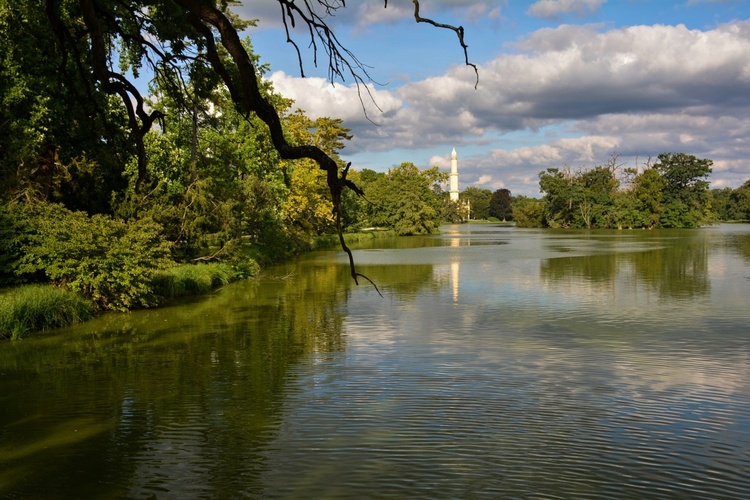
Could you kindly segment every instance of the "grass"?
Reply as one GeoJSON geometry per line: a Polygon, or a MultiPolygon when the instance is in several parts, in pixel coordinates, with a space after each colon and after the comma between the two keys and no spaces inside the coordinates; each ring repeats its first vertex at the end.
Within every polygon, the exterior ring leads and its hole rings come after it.
{"type": "Polygon", "coordinates": [[[30,332],[58,328],[93,318],[96,312],[96,306],[91,302],[70,291],[49,285],[24,285],[0,293],[0,339],[8,339],[17,340],[22,338],[30,332]]]}
{"type": "MultiPolygon", "coordinates": [[[[395,231],[389,230],[375,229],[370,230],[344,234],[344,239],[347,245],[351,245],[376,238],[388,237],[392,237],[396,236],[395,231]]],[[[340,242],[337,234],[329,234],[316,237],[312,246],[312,250],[324,250],[340,248],[340,242]]]]}
{"type": "MultiPolygon", "coordinates": [[[[35,284],[21,286],[0,290],[0,339],[18,340],[33,332],[62,327],[91,319],[97,315],[96,304],[71,291],[50,285],[35,284]]],[[[235,265],[223,263],[181,264],[160,273],[152,280],[153,293],[161,299],[166,301],[180,297],[203,294],[234,281],[253,276],[259,271],[258,265],[253,261],[249,261],[235,265]]]]}
{"type": "Polygon", "coordinates": [[[203,264],[184,264],[178,265],[157,274],[152,283],[155,295],[168,300],[181,297],[204,294],[214,289],[250,275],[257,273],[257,264],[254,270],[243,269],[241,273],[233,266],[227,263],[207,263],[203,264]]]}

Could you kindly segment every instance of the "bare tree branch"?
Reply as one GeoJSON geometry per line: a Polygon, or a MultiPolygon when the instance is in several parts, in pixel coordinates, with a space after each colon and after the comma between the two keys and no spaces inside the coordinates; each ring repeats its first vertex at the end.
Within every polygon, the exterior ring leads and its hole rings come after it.
{"type": "Polygon", "coordinates": [[[478,67],[474,64],[470,62],[468,54],[468,46],[464,40],[464,30],[463,26],[455,26],[447,24],[435,22],[434,20],[421,17],[419,13],[420,9],[419,0],[413,0],[414,8],[414,16],[417,23],[427,23],[439,28],[447,29],[455,32],[463,49],[465,57],[465,64],[472,67],[474,69],[476,77],[475,85],[475,89],[478,87],[479,79],[478,67]]]}

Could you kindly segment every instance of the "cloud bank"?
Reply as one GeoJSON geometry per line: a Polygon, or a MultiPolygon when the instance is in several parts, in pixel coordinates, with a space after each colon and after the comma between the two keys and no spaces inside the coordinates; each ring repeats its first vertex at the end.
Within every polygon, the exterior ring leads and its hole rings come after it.
{"type": "MultiPolygon", "coordinates": [[[[684,152],[715,160],[711,187],[738,186],[750,177],[750,20],[724,24],[708,30],[689,29],[682,25],[642,25],[612,30],[598,25],[564,25],[538,30],[480,66],[480,86],[475,91],[473,70],[462,65],[452,67],[444,74],[396,87],[368,87],[379,109],[375,108],[364,89],[342,84],[334,86],[322,79],[301,79],[277,71],[269,77],[280,92],[313,116],[341,117],[355,136],[343,153],[351,156],[396,150],[435,150],[446,159],[453,145],[461,156],[462,183],[493,189],[508,186],[516,194],[537,195],[539,172],[549,167],[599,165],[615,152],[633,164],[663,152],[684,152]],[[508,138],[525,135],[527,144],[515,147],[508,138]],[[481,144],[487,152],[461,155],[461,148],[472,150],[481,144]]],[[[529,10],[538,16],[597,9],[601,1],[536,2],[529,10]]]]}

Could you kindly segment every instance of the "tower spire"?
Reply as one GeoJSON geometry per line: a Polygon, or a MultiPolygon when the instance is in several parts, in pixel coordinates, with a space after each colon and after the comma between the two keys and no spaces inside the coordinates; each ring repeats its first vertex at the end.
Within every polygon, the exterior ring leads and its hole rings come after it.
{"type": "Polygon", "coordinates": [[[451,201],[458,201],[459,197],[458,176],[458,159],[455,146],[452,151],[451,158],[450,188],[449,192],[451,201]]]}

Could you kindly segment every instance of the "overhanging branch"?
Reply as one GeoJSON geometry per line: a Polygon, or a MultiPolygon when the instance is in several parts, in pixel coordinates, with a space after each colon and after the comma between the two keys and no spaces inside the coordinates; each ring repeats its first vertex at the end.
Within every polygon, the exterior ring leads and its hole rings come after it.
{"type": "Polygon", "coordinates": [[[464,30],[463,26],[455,26],[437,22],[431,19],[422,17],[420,15],[420,7],[419,0],[413,0],[414,8],[414,17],[417,23],[427,23],[438,28],[447,29],[455,32],[458,38],[460,44],[464,52],[465,58],[465,64],[472,67],[474,69],[476,77],[475,84],[475,89],[478,87],[479,79],[478,67],[473,63],[470,62],[468,54],[468,46],[465,42],[464,37],[464,30]]]}

